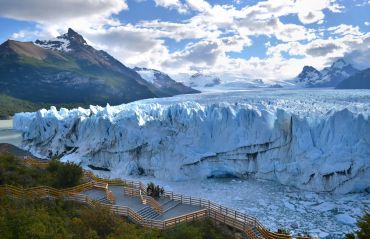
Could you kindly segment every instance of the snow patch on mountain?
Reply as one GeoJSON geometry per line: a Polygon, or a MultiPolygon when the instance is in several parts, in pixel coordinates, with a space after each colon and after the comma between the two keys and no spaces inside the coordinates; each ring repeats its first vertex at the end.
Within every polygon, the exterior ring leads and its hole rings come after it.
{"type": "Polygon", "coordinates": [[[34,153],[47,158],[62,154],[64,160],[70,160],[112,169],[112,173],[123,175],[141,174],[174,180],[230,176],[266,179],[308,190],[338,192],[342,193],[369,190],[370,180],[370,146],[370,95],[364,91],[349,91],[341,92],[326,90],[314,91],[257,90],[253,91],[180,96],[171,98],[144,100],[113,107],[90,107],[90,109],[57,110],[53,108],[32,113],[18,113],[14,118],[15,128],[23,132],[24,147],[34,153]]]}
{"type": "Polygon", "coordinates": [[[71,51],[71,49],[69,49],[70,43],[71,42],[67,39],[63,38],[57,38],[46,41],[44,41],[36,40],[34,44],[45,49],[58,51],[67,52],[71,51]]]}
{"type": "Polygon", "coordinates": [[[153,84],[155,84],[155,78],[156,80],[155,73],[153,70],[143,68],[134,68],[135,71],[145,80],[153,84]]]}
{"type": "Polygon", "coordinates": [[[156,87],[162,90],[165,90],[165,92],[170,93],[168,96],[180,94],[184,94],[199,93],[199,91],[195,90],[190,87],[188,87],[181,83],[174,80],[168,75],[158,70],[145,68],[136,67],[132,69],[137,72],[144,80],[152,84],[156,87]]]}
{"type": "Polygon", "coordinates": [[[330,67],[326,67],[321,71],[316,70],[313,66],[305,66],[302,71],[293,81],[295,83],[299,86],[308,87],[334,87],[347,78],[355,74],[359,71],[350,64],[349,64],[342,59],[338,59],[330,67]]]}
{"type": "Polygon", "coordinates": [[[243,77],[236,77],[228,75],[221,76],[213,75],[209,75],[201,73],[197,73],[190,76],[186,74],[183,74],[177,78],[186,85],[190,86],[203,92],[214,92],[227,91],[236,90],[234,91],[242,90],[260,88],[281,88],[286,87],[290,88],[295,85],[286,81],[282,81],[266,82],[261,79],[251,79],[243,77]]]}
{"type": "Polygon", "coordinates": [[[74,46],[78,45],[78,47],[84,46],[88,46],[87,42],[86,42],[82,36],[73,30],[73,29],[69,28],[67,33],[50,40],[36,40],[34,44],[41,47],[45,49],[57,51],[68,52],[72,51],[74,48],[74,46]]]}
{"type": "Polygon", "coordinates": [[[220,78],[216,76],[199,73],[195,73],[195,74],[188,76],[187,74],[183,80],[182,81],[185,85],[198,89],[208,88],[216,86],[221,84],[222,82],[220,78]]]}

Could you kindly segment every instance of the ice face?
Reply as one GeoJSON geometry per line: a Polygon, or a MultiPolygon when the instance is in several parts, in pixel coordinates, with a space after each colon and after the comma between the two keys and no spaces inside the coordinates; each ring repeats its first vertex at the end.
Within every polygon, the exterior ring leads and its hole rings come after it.
{"type": "Polygon", "coordinates": [[[113,107],[90,107],[90,109],[58,110],[54,108],[33,113],[19,113],[14,118],[15,128],[24,132],[23,139],[24,147],[37,155],[49,158],[55,155],[62,155],[64,160],[70,160],[112,169],[112,173],[121,175],[142,174],[173,180],[181,180],[224,176],[249,177],[271,180],[303,189],[317,191],[332,191],[342,193],[362,191],[368,189],[370,182],[370,119],[370,91],[300,90],[255,90],[251,91],[199,94],[157,99],[144,100],[113,107]]]}

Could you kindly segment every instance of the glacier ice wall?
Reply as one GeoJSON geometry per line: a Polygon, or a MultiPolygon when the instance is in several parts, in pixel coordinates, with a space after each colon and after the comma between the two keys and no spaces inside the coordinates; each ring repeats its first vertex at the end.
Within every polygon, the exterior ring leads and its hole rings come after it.
{"type": "Polygon", "coordinates": [[[43,110],[33,113],[18,113],[14,118],[14,127],[23,132],[23,146],[37,155],[47,158],[62,156],[64,160],[69,160],[111,169],[112,174],[119,175],[142,174],[175,180],[225,176],[242,177],[251,177],[277,181],[283,184],[314,191],[329,191],[343,193],[370,190],[370,122],[368,110],[357,110],[368,107],[370,101],[358,102],[350,107],[344,101],[323,97],[301,96],[255,97],[249,93],[235,98],[225,96],[206,101],[193,98],[174,100],[146,100],[113,107],[109,106],[105,107],[91,106],[90,109],[57,110],[53,107],[49,110],[43,110]]]}

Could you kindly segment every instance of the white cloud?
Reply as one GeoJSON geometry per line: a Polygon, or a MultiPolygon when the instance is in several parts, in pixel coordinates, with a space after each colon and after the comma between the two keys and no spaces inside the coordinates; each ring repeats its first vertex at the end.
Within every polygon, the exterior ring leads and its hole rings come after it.
{"type": "Polygon", "coordinates": [[[217,42],[207,41],[201,41],[196,43],[188,45],[184,50],[176,52],[168,59],[163,63],[164,67],[172,69],[181,67],[180,68],[189,70],[193,65],[197,65],[197,67],[203,67],[207,68],[211,67],[215,65],[219,57],[222,53],[217,42]]]}
{"type": "Polygon", "coordinates": [[[183,4],[178,0],[154,0],[155,4],[158,6],[159,6],[172,9],[172,8],[178,10],[179,13],[186,13],[187,11],[187,6],[183,4]]]}
{"type": "Polygon", "coordinates": [[[344,56],[345,59],[349,62],[353,64],[357,67],[361,69],[369,68],[370,51],[370,33],[367,33],[363,40],[354,44],[352,44],[351,49],[346,52],[344,56]]]}
{"type": "Polygon", "coordinates": [[[364,25],[369,26],[370,26],[370,22],[365,21],[364,24],[364,25]]]}
{"type": "Polygon", "coordinates": [[[359,27],[343,24],[326,29],[322,24],[318,30],[316,26],[305,24],[321,24],[326,21],[324,9],[336,13],[342,11],[342,7],[334,0],[271,0],[261,1],[253,5],[237,8],[232,5],[224,5],[212,4],[212,1],[196,0],[153,0],[157,6],[176,10],[181,13],[190,13],[188,19],[180,21],[168,21],[154,20],[140,21],[134,25],[122,23],[114,15],[128,8],[126,1],[114,0],[60,0],[57,4],[64,5],[57,10],[48,1],[36,0],[32,1],[32,9],[39,8],[34,11],[26,12],[22,9],[29,7],[31,0],[16,1],[5,0],[5,5],[0,10],[0,15],[16,19],[33,21],[38,23],[38,29],[31,31],[24,30],[14,34],[13,38],[28,39],[37,36],[42,38],[59,35],[70,26],[82,34],[96,48],[105,50],[129,66],[141,66],[159,69],[174,75],[180,73],[190,73],[199,70],[227,77],[277,79],[284,79],[294,77],[301,70],[304,65],[312,65],[318,68],[322,67],[334,58],[346,56],[358,62],[367,58],[357,53],[369,51],[369,40],[365,40],[366,36],[360,31],[359,27]],[[232,58],[226,53],[233,52],[241,52],[254,44],[251,38],[260,35],[276,38],[277,42],[273,46],[270,42],[265,44],[267,57],[232,58]],[[164,39],[168,38],[179,42],[185,40],[192,41],[184,46],[169,50],[164,39]],[[282,17],[296,15],[300,21],[295,24],[283,22],[282,17]]]}
{"type": "Polygon", "coordinates": [[[297,11],[299,19],[302,23],[307,24],[318,22],[324,19],[325,16],[323,12],[324,9],[327,9],[331,11],[336,13],[340,12],[343,7],[336,3],[335,0],[298,0],[295,5],[295,7],[297,11]]]}
{"type": "Polygon", "coordinates": [[[105,50],[125,64],[129,66],[139,66],[155,68],[160,66],[164,60],[169,57],[168,49],[164,44],[163,40],[157,38],[157,34],[155,30],[139,28],[131,25],[127,25],[123,26],[111,27],[107,29],[100,29],[98,30],[92,29],[82,34],[97,48],[105,50]]]}
{"type": "Polygon", "coordinates": [[[342,24],[337,26],[328,28],[327,30],[331,32],[332,34],[344,36],[345,35],[351,35],[360,36],[364,34],[360,31],[358,26],[355,27],[351,25],[342,24]]]}
{"type": "Polygon", "coordinates": [[[113,14],[116,14],[123,10],[129,8],[124,0],[65,0],[52,1],[38,0],[24,0],[20,1],[8,0],[2,0],[1,3],[0,14],[1,16],[19,20],[26,20],[33,21],[44,24],[53,22],[54,23],[60,23],[66,20],[75,19],[89,18],[89,19],[109,17],[113,14]]]}
{"type": "Polygon", "coordinates": [[[203,0],[186,0],[188,6],[194,10],[201,12],[210,12],[212,7],[211,6],[209,3],[203,0]]]}

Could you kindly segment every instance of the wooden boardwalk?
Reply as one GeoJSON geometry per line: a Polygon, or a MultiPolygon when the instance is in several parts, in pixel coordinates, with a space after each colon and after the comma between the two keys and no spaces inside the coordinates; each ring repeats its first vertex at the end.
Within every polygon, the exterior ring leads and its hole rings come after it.
{"type": "MultiPolygon", "coordinates": [[[[272,232],[265,227],[254,217],[241,213],[208,200],[186,196],[169,191],[165,191],[164,195],[157,199],[151,197],[146,195],[146,186],[140,182],[117,179],[112,180],[99,178],[87,170],[84,173],[89,182],[72,188],[59,190],[48,187],[38,187],[26,189],[9,186],[0,186],[0,195],[6,195],[21,198],[28,197],[51,198],[63,197],[67,200],[72,200],[87,204],[91,206],[102,205],[109,207],[111,211],[117,214],[128,218],[133,222],[149,228],[167,229],[175,226],[179,224],[207,218],[225,224],[242,233],[242,238],[255,239],[263,238],[272,239],[282,239],[293,238],[292,236],[285,235],[272,232]]],[[[47,167],[48,163],[29,159],[24,161],[30,165],[42,167],[47,167]]],[[[308,237],[293,237],[295,238],[308,239],[308,237]]]]}

